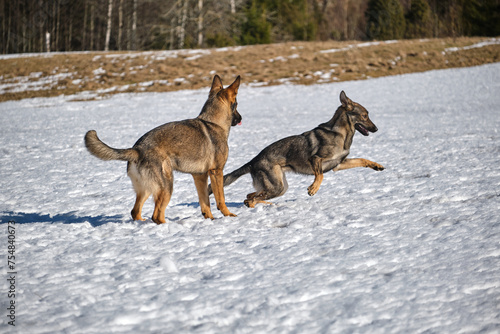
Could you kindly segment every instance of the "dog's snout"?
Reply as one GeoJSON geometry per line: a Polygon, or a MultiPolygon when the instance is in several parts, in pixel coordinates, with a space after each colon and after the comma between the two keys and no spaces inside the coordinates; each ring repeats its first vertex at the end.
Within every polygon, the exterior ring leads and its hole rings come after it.
{"type": "Polygon", "coordinates": [[[366,124],[366,128],[371,132],[373,133],[378,131],[378,129],[376,125],[370,120],[372,119],[368,119],[366,124]]]}

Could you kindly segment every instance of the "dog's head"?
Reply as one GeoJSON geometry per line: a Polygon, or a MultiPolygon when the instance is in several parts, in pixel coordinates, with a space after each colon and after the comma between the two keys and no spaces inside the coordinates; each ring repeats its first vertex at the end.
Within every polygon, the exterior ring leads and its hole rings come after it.
{"type": "Polygon", "coordinates": [[[220,78],[217,74],[214,77],[209,95],[209,98],[213,98],[220,102],[224,105],[229,106],[228,111],[227,117],[231,119],[231,126],[241,125],[242,118],[237,109],[237,98],[238,89],[240,85],[240,77],[239,75],[231,85],[224,89],[220,78]]]}
{"type": "Polygon", "coordinates": [[[354,125],[355,129],[365,136],[369,136],[369,132],[375,133],[378,129],[375,125],[370,119],[368,115],[368,111],[364,107],[357,103],[349,99],[343,90],[340,95],[340,102],[342,103],[342,107],[346,110],[346,113],[354,125]]]}

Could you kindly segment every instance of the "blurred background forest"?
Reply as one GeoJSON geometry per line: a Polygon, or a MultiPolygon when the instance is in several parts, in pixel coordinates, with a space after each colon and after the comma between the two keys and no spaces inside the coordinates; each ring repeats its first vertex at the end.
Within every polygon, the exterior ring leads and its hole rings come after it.
{"type": "Polygon", "coordinates": [[[1,41],[0,53],[14,53],[60,51],[107,50],[141,50],[198,48],[271,43],[290,41],[360,40],[389,40],[393,39],[474,36],[500,36],[500,0],[278,0],[274,1],[264,0],[0,0],[1,41]]]}

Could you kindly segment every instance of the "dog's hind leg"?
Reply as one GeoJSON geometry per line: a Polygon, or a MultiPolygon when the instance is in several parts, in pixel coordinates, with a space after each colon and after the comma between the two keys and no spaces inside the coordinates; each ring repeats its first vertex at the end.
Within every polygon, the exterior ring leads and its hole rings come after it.
{"type": "Polygon", "coordinates": [[[256,203],[255,198],[255,197],[259,196],[257,194],[257,192],[255,192],[247,194],[247,197],[245,201],[244,199],[244,203],[247,207],[254,208],[256,203]]]}
{"type": "Polygon", "coordinates": [[[129,163],[127,170],[129,176],[132,182],[133,187],[136,193],[136,200],[133,208],[131,213],[133,220],[137,220],[144,221],[141,214],[143,205],[151,193],[151,191],[147,189],[147,185],[143,183],[147,182],[140,174],[135,163],[129,163]]]}
{"type": "Polygon", "coordinates": [[[258,193],[257,192],[251,193],[247,195],[247,199],[243,202],[247,207],[254,208],[256,204],[262,204],[273,205],[273,203],[272,202],[264,201],[263,198],[267,198],[267,196],[264,191],[263,193],[262,191],[258,193]]]}
{"type": "Polygon", "coordinates": [[[169,166],[165,162],[162,166],[162,174],[158,176],[160,179],[157,190],[154,195],[155,206],[152,218],[153,221],[158,224],[162,224],[166,223],[165,216],[165,211],[168,204],[171,198],[173,190],[173,173],[169,166]]]}
{"type": "Polygon", "coordinates": [[[201,174],[192,174],[194,181],[198,194],[200,206],[202,214],[205,218],[215,219],[214,218],[211,212],[207,185],[208,183],[208,173],[201,174]]]}
{"type": "Polygon", "coordinates": [[[131,213],[133,220],[137,220],[144,221],[145,219],[141,217],[142,208],[145,202],[151,193],[144,190],[140,192],[137,192],[136,197],[136,201],[131,213]]]}
{"type": "Polygon", "coordinates": [[[171,188],[170,191],[167,189],[161,189],[155,196],[155,206],[152,218],[153,221],[158,224],[162,224],[166,223],[165,216],[165,210],[170,200],[171,196],[171,188]]]}
{"type": "Polygon", "coordinates": [[[266,170],[262,170],[252,173],[253,183],[257,191],[253,193],[248,194],[247,198],[244,202],[245,205],[252,208],[257,204],[274,204],[265,200],[267,200],[281,196],[288,190],[288,185],[285,174],[279,165],[275,165],[270,171],[266,170]]]}
{"type": "Polygon", "coordinates": [[[354,158],[352,159],[346,159],[340,164],[333,168],[333,171],[337,171],[354,168],[360,167],[364,167],[371,168],[377,171],[381,171],[385,169],[383,166],[375,162],[366,159],[358,158],[354,158]]]}
{"type": "Polygon", "coordinates": [[[215,200],[216,198],[217,207],[225,217],[226,216],[236,217],[236,215],[230,212],[225,203],[223,184],[224,180],[223,173],[222,169],[216,169],[208,171],[211,179],[212,190],[214,194],[215,200]]]}
{"type": "Polygon", "coordinates": [[[313,171],[315,177],[314,181],[308,188],[308,194],[311,196],[315,195],[319,189],[321,184],[323,180],[323,172],[322,161],[323,159],[317,156],[313,156],[310,161],[313,171]]]}
{"type": "Polygon", "coordinates": [[[155,202],[155,206],[152,218],[153,221],[158,224],[162,224],[166,223],[165,216],[165,211],[171,197],[173,189],[173,182],[169,182],[154,195],[155,202]]]}

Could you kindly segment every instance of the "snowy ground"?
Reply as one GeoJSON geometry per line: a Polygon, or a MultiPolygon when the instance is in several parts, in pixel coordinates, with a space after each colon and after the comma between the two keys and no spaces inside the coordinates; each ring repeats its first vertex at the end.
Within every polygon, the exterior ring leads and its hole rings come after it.
{"type": "MultiPolygon", "coordinates": [[[[356,134],[350,155],[377,161],[387,168],[382,173],[363,168],[326,174],[320,191],[312,198],[306,194],[313,177],[289,175],[290,190],[272,206],[244,207],[242,201],[252,189],[250,177],[246,175],[225,190],[228,207],[238,218],[223,218],[212,203],[215,221],[202,219],[192,178],[188,175],[175,174],[174,194],[166,213],[168,224],[157,226],[151,220],[136,223],[128,217],[135,198],[123,162],[103,162],[89,155],[83,145],[83,134],[93,128],[105,142],[116,147],[129,147],[146,131],[164,122],[197,116],[209,89],[158,94],[116,95],[106,100],[87,102],[67,102],[67,98],[34,99],[1,103],[0,202],[2,251],[1,332],[38,333],[474,333],[498,333],[500,329],[500,63],[473,68],[439,71],[361,81],[309,86],[286,85],[262,88],[243,86],[239,93],[239,111],[243,117],[243,126],[232,128],[227,172],[242,165],[271,142],[288,135],[301,133],[329,119],[339,104],[338,97],[341,90],[368,109],[379,131],[367,137],[356,134]],[[16,328],[7,325],[7,224],[9,220],[16,221],[16,328]]],[[[144,216],[152,216],[152,200],[145,204],[144,216]]]]}

